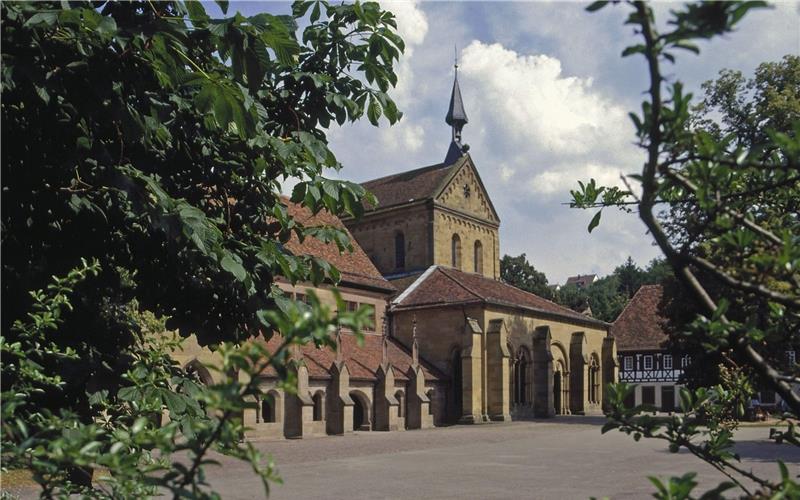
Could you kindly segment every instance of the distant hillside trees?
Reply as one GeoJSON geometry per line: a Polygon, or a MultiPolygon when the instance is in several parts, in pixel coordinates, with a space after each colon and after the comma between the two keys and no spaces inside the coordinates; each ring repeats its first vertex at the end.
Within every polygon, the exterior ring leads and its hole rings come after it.
{"type": "Polygon", "coordinates": [[[670,269],[663,259],[653,259],[645,269],[640,268],[630,257],[623,263],[616,267],[612,273],[597,280],[587,287],[579,287],[573,284],[564,286],[557,290],[549,285],[546,275],[533,267],[524,253],[515,257],[505,255],[501,260],[501,278],[506,282],[577,311],[585,311],[590,308],[593,316],[604,321],[613,322],[642,284],[662,284],[671,274],[670,269]]]}

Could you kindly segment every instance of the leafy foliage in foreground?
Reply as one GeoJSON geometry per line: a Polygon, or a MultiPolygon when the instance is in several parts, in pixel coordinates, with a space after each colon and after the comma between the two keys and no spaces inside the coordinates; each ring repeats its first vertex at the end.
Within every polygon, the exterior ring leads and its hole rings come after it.
{"type": "Polygon", "coordinates": [[[69,495],[136,497],[152,494],[156,487],[177,496],[214,497],[203,476],[209,450],[218,449],[248,461],[265,480],[273,476],[252,448],[239,444],[242,412],[255,388],[253,381],[269,364],[288,377],[287,347],[299,343],[331,344],[336,321],[358,329],[366,317],[361,312],[335,317],[314,298],[310,309],[287,300],[273,283],[277,275],[293,282],[338,282],[338,271],[321,259],[288,253],[282,245],[293,235],[302,240],[310,235],[349,251],[347,235],[332,227],[307,227],[291,218],[279,194],[280,183],[290,177],[299,181],[291,199],[312,209],[357,216],[372,197],[356,184],[324,178],[324,169],[342,167],[327,146],[324,127],[361,118],[394,122],[401,116],[387,92],[397,82],[393,67],[403,49],[393,16],[372,2],[341,5],[304,1],[294,3],[291,15],[227,15],[227,2],[218,2],[226,18],[211,19],[200,2],[2,2],[2,207],[3,465],[29,467],[47,496],[69,495]],[[218,351],[220,382],[205,388],[194,375],[171,361],[168,354],[179,343],[154,336],[147,325],[161,317],[181,338],[191,335],[218,351]],[[271,354],[249,337],[282,334],[283,346],[271,354]],[[111,475],[92,485],[91,471],[106,467],[111,475]],[[184,459],[172,464],[175,451],[184,459]],[[169,420],[159,427],[162,412],[169,420]]]}
{"type": "MultiPolygon", "coordinates": [[[[622,384],[614,387],[615,401],[607,429],[617,428],[638,438],[651,437],[667,440],[673,453],[684,447],[728,476],[731,482],[706,493],[702,498],[713,498],[734,485],[745,495],[790,499],[799,496],[797,479],[780,463],[781,481],[766,480],[737,465],[738,458],[732,451],[732,430],[742,414],[742,400],[750,396],[752,377],[776,391],[789,407],[787,431],[772,430],[771,438],[797,447],[795,427],[800,410],[800,393],[791,386],[799,384],[798,367],[779,361],[769,345],[796,346],[800,322],[800,225],[797,202],[800,198],[800,119],[795,115],[782,116],[776,109],[791,110],[800,90],[791,84],[784,86],[779,100],[787,105],[771,109],[756,98],[755,107],[730,102],[732,111],[743,110],[746,120],[723,124],[733,129],[692,126],[691,99],[679,81],[670,82],[663,74],[662,64],[674,62],[677,51],[699,52],[695,42],[731,32],[751,8],[764,7],[764,2],[693,2],[673,11],[665,32],[659,32],[650,6],[644,2],[626,2],[631,11],[625,23],[634,26],[642,42],[627,48],[622,57],[640,53],[646,60],[651,83],[640,113],[630,113],[637,131],[637,142],[647,156],[640,172],[628,176],[628,182],[639,189],[599,186],[592,180],[571,193],[574,208],[600,208],[589,224],[589,232],[598,225],[603,207],[617,207],[627,211],[636,210],[669,263],[687,298],[695,303],[698,313],[687,332],[706,351],[718,354],[725,366],[720,383],[711,390],[701,388],[681,391],[683,415],[658,418],[638,415],[649,408],[624,409],[623,399],[633,389],[622,384]],[[741,133],[755,124],[758,134],[741,133]]],[[[657,498],[691,498],[696,484],[691,474],[662,483],[656,480],[657,498]]],[[[594,2],[588,10],[603,8],[608,2],[594,2]]]]}

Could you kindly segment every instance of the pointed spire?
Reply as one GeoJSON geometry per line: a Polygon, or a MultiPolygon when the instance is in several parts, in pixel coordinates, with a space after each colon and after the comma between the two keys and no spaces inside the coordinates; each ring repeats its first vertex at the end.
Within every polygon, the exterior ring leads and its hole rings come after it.
{"type": "Polygon", "coordinates": [[[387,324],[386,319],[384,316],[382,327],[382,343],[381,364],[384,368],[388,367],[389,360],[388,355],[388,345],[387,324]]]}
{"type": "Polygon", "coordinates": [[[419,364],[419,352],[417,336],[417,324],[416,317],[414,314],[412,321],[412,366],[415,367],[419,364]]]}
{"type": "Polygon", "coordinates": [[[455,74],[452,92],[448,110],[445,122],[452,127],[452,140],[445,160],[445,164],[451,164],[463,154],[463,148],[461,144],[461,132],[463,127],[468,121],[464,106],[458,81],[458,69],[457,52],[454,66],[455,70],[455,74]]]}
{"type": "Polygon", "coordinates": [[[343,361],[343,345],[342,340],[341,327],[338,327],[335,341],[336,349],[336,353],[335,362],[337,366],[341,365],[343,361]]]}

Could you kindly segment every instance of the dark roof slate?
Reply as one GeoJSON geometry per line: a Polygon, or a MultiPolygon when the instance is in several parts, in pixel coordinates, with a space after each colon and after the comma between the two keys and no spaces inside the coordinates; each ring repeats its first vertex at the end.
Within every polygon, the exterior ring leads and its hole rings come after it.
{"type": "MultiPolygon", "coordinates": [[[[382,360],[382,335],[365,334],[363,338],[364,342],[362,346],[358,345],[357,337],[350,333],[342,332],[342,358],[348,368],[351,378],[356,379],[373,381],[377,380],[377,373],[382,360]]],[[[303,345],[300,349],[304,362],[308,369],[310,378],[330,378],[330,370],[336,359],[336,353],[333,349],[325,347],[319,348],[313,345],[303,345]]],[[[395,339],[389,337],[387,353],[396,380],[408,380],[409,370],[412,363],[412,357],[410,351],[395,339]]],[[[431,381],[445,380],[447,377],[431,364],[420,358],[419,362],[426,380],[431,381]]],[[[267,347],[271,350],[277,349],[283,340],[280,336],[276,335],[267,342],[267,347]]],[[[271,367],[265,372],[265,376],[276,376],[275,371],[271,367]]]]}
{"type": "Polygon", "coordinates": [[[659,307],[663,294],[663,288],[659,285],[642,285],[611,326],[610,333],[615,338],[618,351],[650,349],[661,349],[668,336],[666,329],[667,319],[659,313],[659,307]]]}
{"type": "Polygon", "coordinates": [[[381,274],[338,217],[325,210],[313,215],[308,208],[290,201],[284,198],[288,213],[298,222],[306,226],[332,226],[347,231],[353,247],[353,252],[340,252],[335,243],[325,243],[313,237],[308,237],[301,243],[294,233],[284,246],[295,255],[306,254],[321,258],[332,264],[341,272],[342,282],[376,288],[390,292],[394,292],[394,288],[381,274]]]}
{"type": "Polygon", "coordinates": [[[449,165],[442,163],[400,173],[368,181],[360,184],[378,198],[378,208],[385,208],[416,201],[431,199],[436,195],[450,174],[461,165],[461,161],[449,165]]]}
{"type": "Polygon", "coordinates": [[[605,328],[609,325],[602,321],[594,319],[506,283],[485,277],[479,274],[469,273],[443,266],[434,266],[414,284],[406,289],[395,301],[394,307],[398,309],[425,306],[471,303],[489,303],[495,305],[527,308],[541,313],[555,316],[583,324],[588,324],[600,328],[605,328]]]}

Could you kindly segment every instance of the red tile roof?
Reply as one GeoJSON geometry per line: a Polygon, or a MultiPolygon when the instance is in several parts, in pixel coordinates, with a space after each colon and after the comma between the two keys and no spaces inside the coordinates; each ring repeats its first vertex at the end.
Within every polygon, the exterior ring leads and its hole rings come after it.
{"type": "Polygon", "coordinates": [[[618,350],[661,349],[663,343],[669,338],[665,328],[667,319],[659,314],[659,304],[663,295],[663,288],[659,285],[642,285],[612,325],[610,333],[616,340],[618,350]]]}
{"type": "MultiPolygon", "coordinates": [[[[356,335],[342,332],[342,358],[346,363],[352,379],[375,381],[377,372],[382,360],[382,336],[371,334],[364,335],[364,343],[359,347],[356,335]]],[[[330,378],[330,369],[336,359],[336,352],[329,348],[318,348],[313,345],[304,345],[300,349],[311,378],[330,378]]],[[[412,363],[411,352],[396,340],[389,337],[387,353],[389,361],[392,366],[396,380],[408,380],[409,369],[412,363]]],[[[447,379],[440,371],[422,359],[419,360],[426,380],[431,381],[447,379]]],[[[283,338],[276,335],[267,342],[267,347],[273,351],[278,348],[283,338]]],[[[266,376],[275,376],[275,372],[271,368],[266,372],[266,376]]]]}
{"type": "Polygon", "coordinates": [[[353,252],[341,253],[335,243],[325,243],[313,237],[308,237],[301,243],[294,233],[291,238],[284,246],[295,255],[312,255],[323,259],[335,266],[341,273],[343,283],[365,286],[387,291],[395,291],[394,287],[383,277],[363,250],[338,217],[325,210],[313,215],[309,209],[301,205],[293,203],[287,198],[283,198],[289,213],[295,220],[305,226],[332,226],[346,231],[353,247],[353,252]]]}
{"type": "Polygon", "coordinates": [[[475,303],[482,303],[512,307],[522,307],[546,315],[554,316],[571,322],[603,329],[607,327],[607,323],[589,317],[506,283],[485,277],[479,274],[469,273],[442,266],[435,266],[395,300],[395,308],[399,309],[426,306],[475,303]]]}
{"type": "Polygon", "coordinates": [[[415,201],[430,199],[435,195],[449,174],[460,166],[462,162],[458,161],[450,165],[437,164],[384,177],[365,182],[360,185],[377,196],[379,209],[415,201]]]}

